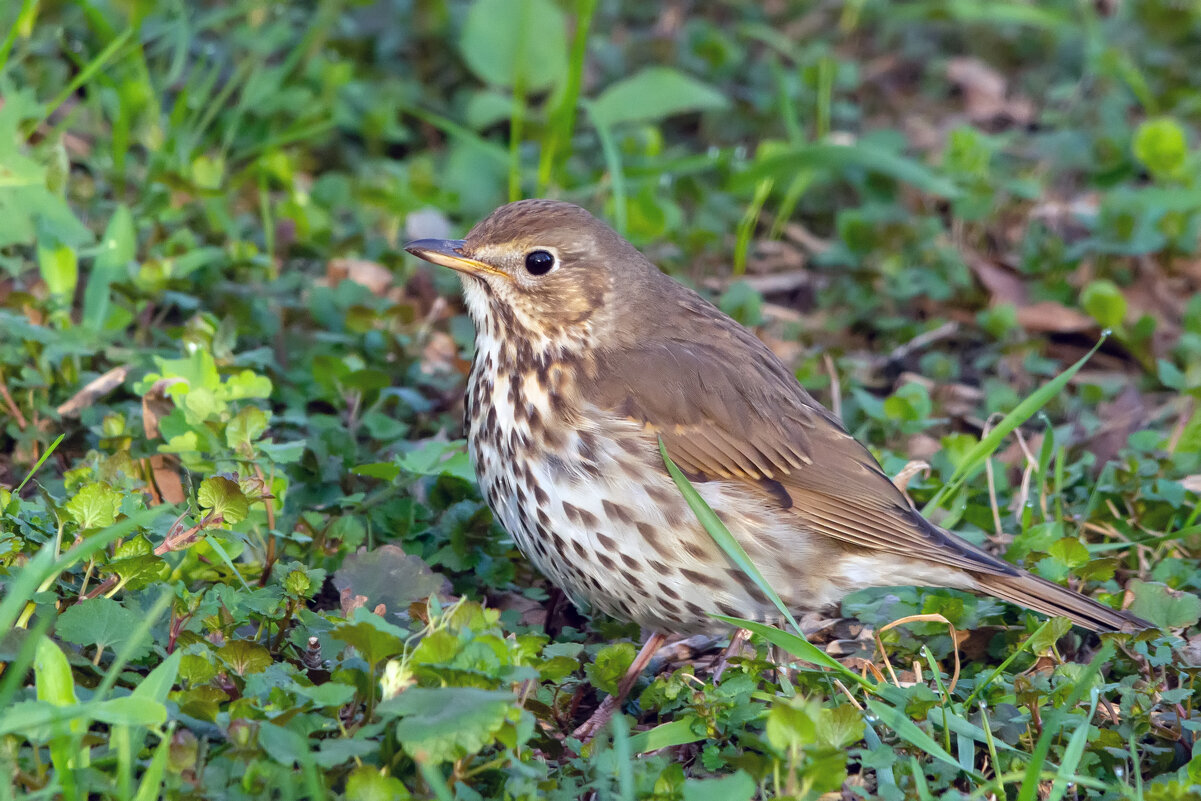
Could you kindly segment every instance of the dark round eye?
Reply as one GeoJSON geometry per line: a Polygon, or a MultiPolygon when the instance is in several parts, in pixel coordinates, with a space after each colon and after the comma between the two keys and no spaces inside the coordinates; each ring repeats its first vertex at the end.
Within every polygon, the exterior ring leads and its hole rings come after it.
{"type": "Polygon", "coordinates": [[[556,260],[553,254],[545,250],[534,250],[527,254],[525,258],[525,266],[528,272],[537,276],[544,275],[554,267],[556,260]]]}

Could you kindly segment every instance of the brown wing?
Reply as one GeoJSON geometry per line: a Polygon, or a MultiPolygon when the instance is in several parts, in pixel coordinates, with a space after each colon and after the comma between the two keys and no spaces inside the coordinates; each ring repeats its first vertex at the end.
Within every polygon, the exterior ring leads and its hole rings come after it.
{"type": "Polygon", "coordinates": [[[934,526],[917,513],[881,469],[870,453],[845,431],[838,419],[814,400],[757,337],[709,309],[696,308],[685,340],[661,331],[637,345],[600,352],[582,395],[595,404],[635,420],[663,439],[671,459],[695,480],[733,480],[753,483],[764,492],[766,502],[775,502],[797,516],[800,526],[858,547],[924,559],[987,574],[1013,575],[1017,568],[934,526]]]}

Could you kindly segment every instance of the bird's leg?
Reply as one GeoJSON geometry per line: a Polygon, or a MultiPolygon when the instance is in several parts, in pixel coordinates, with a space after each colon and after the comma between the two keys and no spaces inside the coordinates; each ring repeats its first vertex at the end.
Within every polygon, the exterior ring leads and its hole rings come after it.
{"type": "Polygon", "coordinates": [[[619,685],[617,694],[606,697],[590,718],[573,731],[572,736],[584,743],[589,742],[621,706],[628,696],[634,684],[653,656],[661,647],[666,639],[664,634],[656,632],[651,635],[638,653],[619,685]]]}
{"type": "Polygon", "coordinates": [[[751,632],[746,629],[737,629],[731,637],[729,645],[723,650],[716,664],[713,674],[713,680],[714,684],[718,683],[721,677],[728,666],[730,659],[740,654],[743,645],[749,638],[751,632]]]}

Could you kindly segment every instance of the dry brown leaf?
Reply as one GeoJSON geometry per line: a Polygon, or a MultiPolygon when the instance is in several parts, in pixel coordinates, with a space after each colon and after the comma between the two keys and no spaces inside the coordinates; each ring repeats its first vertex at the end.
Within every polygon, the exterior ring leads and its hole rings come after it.
{"type": "Polygon", "coordinates": [[[145,436],[150,439],[155,439],[159,437],[159,420],[171,412],[174,407],[174,403],[166,394],[166,390],[175,383],[186,382],[184,378],[163,378],[156,381],[142,398],[143,424],[145,436]]]}
{"type": "Polygon", "coordinates": [[[1020,308],[1028,304],[1028,293],[1024,283],[1018,275],[1000,265],[971,252],[965,252],[964,257],[969,267],[985,289],[989,292],[992,305],[1010,304],[1020,308]]]}
{"type": "Polygon", "coordinates": [[[340,596],[340,603],[344,618],[349,619],[356,608],[367,606],[368,599],[366,595],[354,595],[350,588],[346,588],[341,591],[340,596]]]}
{"type": "Polygon", "coordinates": [[[429,334],[428,338],[422,350],[421,370],[425,375],[457,371],[461,361],[458,356],[458,349],[452,337],[443,331],[432,330],[429,334]]]}
{"type": "Polygon", "coordinates": [[[815,255],[819,255],[828,251],[832,246],[830,242],[815,235],[802,225],[794,222],[786,224],[783,229],[784,237],[796,243],[815,255]]]}
{"type": "Polygon", "coordinates": [[[947,66],[947,77],[963,94],[965,110],[969,118],[976,123],[1014,122],[1020,124],[1028,124],[1034,118],[1034,107],[1028,99],[1017,97],[1009,98],[1006,79],[1000,72],[979,59],[964,57],[951,59],[947,66]]]}
{"type": "Polygon", "coordinates": [[[1125,447],[1130,434],[1143,427],[1148,411],[1141,394],[1134,386],[1127,386],[1111,401],[1098,403],[1098,416],[1103,422],[1102,427],[1085,441],[1085,445],[1095,456],[1094,472],[1100,473],[1106,463],[1113,460],[1121,449],[1125,447]]]}
{"type": "MultiPolygon", "coordinates": [[[[187,498],[176,467],[178,463],[175,457],[163,454],[154,454],[146,459],[150,473],[147,487],[151,494],[152,505],[164,502],[172,504],[181,503],[187,498]]],[[[143,424],[144,433],[148,439],[156,439],[160,437],[159,420],[173,410],[175,404],[166,394],[166,390],[173,385],[185,379],[178,378],[162,378],[155,382],[142,398],[143,424]]]]}
{"type": "Polygon", "coordinates": [[[376,295],[385,295],[392,283],[392,274],[385,266],[372,261],[354,258],[334,258],[327,263],[326,276],[331,286],[344,280],[348,280],[363,286],[376,295]]]}
{"type": "Polygon", "coordinates": [[[1086,314],[1053,301],[1042,301],[1017,309],[1017,322],[1026,331],[1049,333],[1070,333],[1095,330],[1098,326],[1095,320],[1086,314]]]}
{"type": "Polygon", "coordinates": [[[155,454],[148,457],[148,463],[151,475],[151,481],[149,485],[152,495],[152,505],[162,502],[173,504],[183,503],[186,499],[186,494],[177,469],[178,462],[174,457],[164,454],[155,454]]]}
{"type": "Polygon", "coordinates": [[[919,474],[928,475],[931,468],[929,462],[918,460],[911,460],[893,477],[892,481],[897,488],[907,495],[907,485],[914,476],[919,474]]]}
{"type": "Polygon", "coordinates": [[[57,408],[58,414],[63,417],[75,417],[85,408],[89,407],[98,399],[114,389],[124,381],[132,368],[128,364],[111,369],[88,383],[71,398],[57,408]]]}

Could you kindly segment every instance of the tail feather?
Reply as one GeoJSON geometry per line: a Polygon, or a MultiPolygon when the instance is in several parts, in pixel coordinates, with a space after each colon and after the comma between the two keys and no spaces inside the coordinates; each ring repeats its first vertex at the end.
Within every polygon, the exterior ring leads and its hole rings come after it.
{"type": "Polygon", "coordinates": [[[1094,631],[1132,631],[1154,627],[1149,622],[1127,612],[1115,610],[1083,595],[1028,573],[1023,572],[1011,575],[979,574],[975,576],[979,589],[1002,599],[1047,615],[1068,617],[1075,624],[1094,631]]]}

